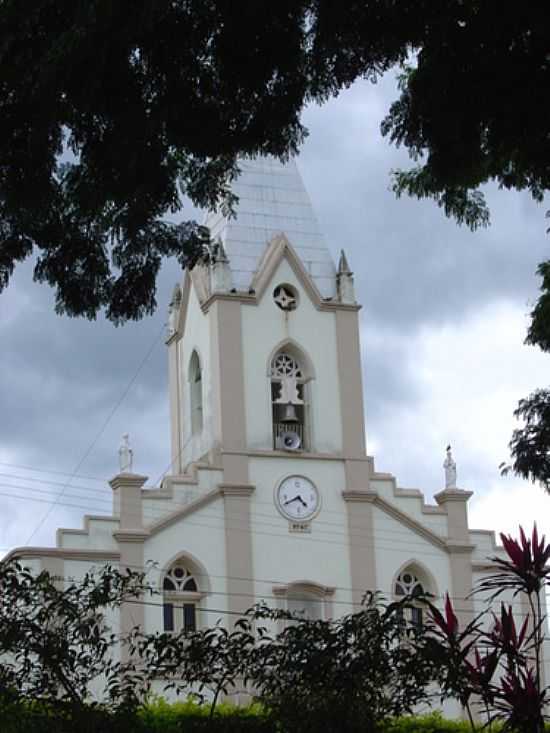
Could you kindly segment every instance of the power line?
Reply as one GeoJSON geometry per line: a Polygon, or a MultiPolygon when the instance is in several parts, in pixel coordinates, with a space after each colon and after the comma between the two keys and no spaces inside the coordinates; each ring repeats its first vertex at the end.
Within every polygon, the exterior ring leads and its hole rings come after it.
{"type": "MultiPolygon", "coordinates": [[[[308,542],[320,543],[324,545],[332,545],[346,548],[350,543],[331,539],[325,539],[326,535],[335,535],[339,537],[365,537],[362,532],[341,533],[321,529],[317,538],[309,534],[298,535],[306,538],[308,542]]],[[[210,524],[186,518],[186,522],[188,525],[218,530],[224,527],[236,531],[245,531],[246,527],[242,523],[246,521],[237,515],[232,515],[234,521],[241,522],[240,526],[226,522],[223,515],[207,517],[215,520],[219,520],[221,524],[210,524]]],[[[412,544],[406,538],[391,540],[389,544],[385,544],[383,538],[379,540],[374,540],[365,544],[353,543],[355,548],[367,550],[380,549],[391,550],[402,544],[409,548],[412,544]]],[[[249,534],[282,538],[289,537],[289,533],[281,527],[281,532],[271,532],[264,530],[251,530],[249,534]]],[[[0,496],[6,496],[17,500],[32,501],[42,503],[50,503],[49,499],[42,499],[37,497],[19,496],[0,491],[0,496]]],[[[412,552],[415,556],[440,557],[435,551],[428,551],[415,547],[412,552]]],[[[95,508],[66,502],[58,502],[58,506],[88,510],[95,508]]],[[[258,519],[255,524],[271,527],[278,528],[278,524],[265,522],[258,519]]],[[[384,531],[385,536],[390,532],[384,531]]],[[[106,519],[112,515],[105,515],[106,519]]],[[[394,534],[400,535],[399,531],[394,534]]]]}
{"type": "Polygon", "coordinates": [[[0,461],[0,465],[41,473],[65,476],[69,476],[72,478],[80,478],[101,482],[105,482],[108,480],[104,478],[99,478],[94,476],[65,472],[57,470],[40,469],[38,468],[25,465],[4,462],[0,461]]]}
{"type": "MultiPolygon", "coordinates": [[[[105,496],[105,491],[92,489],[92,491],[103,494],[104,498],[89,499],[78,494],[63,494],[69,497],[87,502],[87,505],[62,502],[56,502],[60,506],[67,506],[73,508],[80,508],[88,511],[93,510],[102,512],[107,511],[106,504],[111,510],[112,504],[112,499],[105,496]],[[91,502],[100,502],[100,504],[95,504],[91,502]]],[[[184,507],[189,505],[191,501],[180,501],[171,497],[169,507],[158,507],[143,505],[143,517],[152,521],[159,520],[169,516],[172,512],[165,509],[175,507],[184,507]]],[[[336,527],[337,531],[323,530],[327,534],[331,534],[342,537],[360,536],[364,533],[342,529],[342,522],[334,522],[318,517],[315,520],[315,525],[321,527],[336,527]]],[[[4,483],[2,487],[48,495],[53,493],[44,490],[4,483]]],[[[264,517],[269,520],[276,519],[278,515],[268,514],[255,510],[252,517],[264,517]]],[[[389,528],[384,531],[385,535],[393,535],[402,538],[402,533],[398,530],[389,528]]],[[[277,528],[281,527],[279,523],[259,520],[260,525],[277,528]]],[[[34,497],[11,495],[12,498],[22,500],[34,500],[34,497]]],[[[255,503],[273,507],[272,502],[267,502],[255,498],[255,503]]],[[[322,512],[342,516],[342,512],[325,509],[322,512]]],[[[88,487],[71,486],[78,491],[87,491],[88,487]]],[[[35,479],[36,482],[50,484],[39,479],[35,479]]],[[[232,515],[240,522],[240,515],[232,515]]],[[[24,481],[26,477],[13,477],[24,481]]],[[[381,520],[391,525],[391,520],[381,520]]],[[[0,474],[0,476],[10,476],[10,474],[0,474]]],[[[223,519],[227,514],[222,517],[213,517],[223,519]]],[[[185,520],[192,523],[194,520],[185,520]]]]}
{"type": "Polygon", "coordinates": [[[163,326],[136,370],[130,381],[113,407],[97,433],[77,463],[67,482],[49,508],[40,520],[35,528],[31,533],[25,544],[29,544],[32,539],[50,515],[59,498],[63,495],[65,490],[68,486],[92,451],[112,418],[127,395],[137,378],[143,367],[155,349],[163,334],[164,330],[163,326]]]}

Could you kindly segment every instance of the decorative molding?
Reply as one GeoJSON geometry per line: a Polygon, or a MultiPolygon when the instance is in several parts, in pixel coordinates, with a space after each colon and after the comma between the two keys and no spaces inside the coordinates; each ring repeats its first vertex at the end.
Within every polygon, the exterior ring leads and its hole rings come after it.
{"type": "Polygon", "coordinates": [[[148,477],[143,475],[131,473],[119,473],[109,480],[109,484],[114,491],[116,491],[127,487],[136,488],[141,488],[148,479],[148,477]]]}
{"type": "Polygon", "coordinates": [[[446,544],[448,549],[451,554],[469,554],[473,552],[476,548],[476,546],[471,544],[465,543],[456,542],[456,541],[447,540],[446,544]]]}
{"type": "Polygon", "coordinates": [[[349,502],[359,502],[374,503],[379,495],[375,491],[343,490],[342,494],[344,501],[349,502]]]}
{"type": "Polygon", "coordinates": [[[277,450],[250,449],[246,450],[232,450],[224,449],[221,454],[248,456],[246,457],[283,458],[293,458],[320,460],[344,461],[345,457],[339,453],[318,453],[295,451],[291,452],[287,451],[277,450]]]}
{"type": "Polygon", "coordinates": [[[288,593],[293,591],[310,593],[324,598],[333,596],[337,588],[320,584],[313,581],[303,580],[299,580],[297,581],[293,581],[283,585],[277,585],[272,587],[272,592],[275,597],[286,597],[288,593]]]}
{"type": "Polygon", "coordinates": [[[438,493],[434,497],[439,505],[443,505],[448,502],[467,502],[474,493],[470,491],[466,491],[458,489],[445,489],[438,493]]]}
{"type": "Polygon", "coordinates": [[[414,532],[428,541],[435,546],[449,553],[450,552],[446,540],[429,529],[384,499],[374,492],[351,492],[356,498],[347,499],[353,501],[369,501],[384,511],[405,526],[409,527],[414,532]],[[374,494],[373,498],[366,498],[369,494],[374,494]],[[365,494],[365,498],[361,498],[363,493],[365,494]]]}
{"type": "Polygon", "coordinates": [[[251,496],[255,489],[255,485],[245,484],[222,483],[218,485],[220,493],[225,496],[251,496]]]}
{"type": "Polygon", "coordinates": [[[76,549],[44,547],[21,547],[12,549],[0,562],[4,563],[13,559],[24,558],[37,558],[50,557],[68,560],[96,561],[109,560],[119,561],[120,557],[120,552],[112,550],[76,549]]]}
{"type": "Polygon", "coordinates": [[[156,535],[157,533],[173,524],[179,520],[193,513],[223,496],[219,488],[216,488],[211,491],[203,495],[192,501],[168,515],[147,526],[150,536],[156,535]]]}
{"type": "Polygon", "coordinates": [[[258,266],[257,271],[252,280],[250,288],[254,293],[243,291],[237,291],[233,293],[213,293],[200,304],[202,309],[205,314],[216,300],[230,300],[237,301],[244,305],[257,305],[262,297],[278,266],[285,257],[316,308],[322,311],[335,311],[339,310],[356,311],[360,310],[360,305],[354,304],[342,303],[338,301],[324,300],[321,296],[314,282],[309,274],[305,269],[300,258],[287,238],[282,232],[272,238],[258,266]]]}
{"type": "Polygon", "coordinates": [[[117,531],[113,532],[113,536],[118,542],[129,543],[144,543],[146,539],[148,539],[150,535],[150,532],[146,530],[130,529],[124,529],[117,531]]]}

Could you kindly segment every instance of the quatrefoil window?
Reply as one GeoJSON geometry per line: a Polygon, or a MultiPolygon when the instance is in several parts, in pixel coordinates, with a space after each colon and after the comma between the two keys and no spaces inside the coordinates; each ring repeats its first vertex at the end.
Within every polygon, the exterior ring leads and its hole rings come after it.
{"type": "Polygon", "coordinates": [[[298,303],[298,296],[296,290],[291,286],[287,284],[281,284],[276,287],[273,293],[273,299],[278,308],[286,312],[296,310],[298,303]]]}
{"type": "Polygon", "coordinates": [[[166,574],[163,584],[163,590],[171,592],[196,592],[198,589],[196,581],[194,577],[184,565],[177,563],[171,567],[169,571],[166,574]]]}

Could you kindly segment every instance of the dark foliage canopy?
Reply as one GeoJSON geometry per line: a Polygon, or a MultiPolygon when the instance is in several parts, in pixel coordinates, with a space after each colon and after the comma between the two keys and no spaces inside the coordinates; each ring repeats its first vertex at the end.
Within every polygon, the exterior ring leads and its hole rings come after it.
{"type": "Polygon", "coordinates": [[[229,183],[237,170],[237,158],[267,154],[283,157],[296,152],[306,133],[299,119],[304,104],[323,101],[360,77],[373,79],[397,64],[402,70],[401,92],[383,124],[383,132],[421,161],[418,168],[395,174],[395,191],[434,198],[448,214],[473,227],[487,222],[488,212],[476,186],[491,179],[508,188],[527,189],[539,200],[549,183],[549,119],[546,110],[550,73],[549,51],[550,7],[544,3],[503,3],[492,0],[448,0],[436,3],[425,0],[280,0],[276,3],[240,2],[225,0],[84,0],[37,0],[22,9],[18,0],[5,0],[0,7],[0,289],[6,286],[15,265],[37,250],[35,278],[55,287],[57,311],[92,318],[103,308],[115,324],[155,310],[155,280],[163,257],[173,255],[186,267],[204,255],[209,233],[194,222],[170,222],[186,194],[197,206],[232,206],[229,183]]]}

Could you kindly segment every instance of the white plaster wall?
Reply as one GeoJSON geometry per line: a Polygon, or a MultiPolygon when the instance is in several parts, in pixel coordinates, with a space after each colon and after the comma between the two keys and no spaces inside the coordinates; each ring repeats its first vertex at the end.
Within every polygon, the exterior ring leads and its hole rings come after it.
{"type": "Polygon", "coordinates": [[[60,547],[68,549],[105,550],[111,550],[118,551],[118,546],[112,534],[118,527],[118,521],[107,520],[93,520],[89,522],[88,530],[59,530],[60,543],[60,547]]]}
{"type": "MultiPolygon", "coordinates": [[[[158,584],[159,590],[163,570],[181,554],[187,553],[203,567],[208,577],[211,591],[202,601],[199,621],[200,625],[213,625],[220,618],[226,621],[227,617],[216,610],[226,608],[227,598],[225,555],[225,533],[223,520],[224,514],[223,502],[221,498],[215,502],[174,523],[147,539],[144,549],[145,562],[150,560],[158,564],[158,568],[152,574],[152,579],[158,584]],[[209,612],[203,609],[214,609],[209,612]]],[[[146,606],[145,611],[146,627],[148,631],[162,630],[162,595],[157,595],[150,600],[157,605],[146,606]]]]}
{"type": "Polygon", "coordinates": [[[307,353],[314,366],[316,377],[309,385],[311,405],[309,415],[312,450],[316,452],[338,452],[342,450],[342,433],[340,409],[336,343],[336,325],[334,313],[316,310],[287,261],[283,259],[265,292],[258,306],[242,305],[242,335],[244,347],[244,368],[247,434],[248,447],[254,449],[272,449],[271,403],[270,386],[268,375],[268,361],[273,349],[283,340],[291,338],[307,353]],[[272,298],[273,289],[280,283],[289,283],[299,292],[299,304],[296,310],[287,315],[276,306],[272,298]]]}
{"type": "Polygon", "coordinates": [[[203,313],[195,292],[194,286],[191,284],[183,336],[178,345],[179,350],[181,395],[181,425],[182,433],[180,447],[184,467],[190,462],[198,459],[208,451],[213,442],[212,395],[211,361],[210,346],[210,322],[208,316],[203,313]],[[188,379],[188,368],[191,356],[194,350],[198,352],[202,371],[203,401],[203,428],[202,433],[193,436],[191,432],[190,401],[190,387],[188,379]]]}
{"type": "MultiPolygon", "coordinates": [[[[414,563],[427,570],[429,574],[435,578],[437,585],[435,592],[439,595],[443,595],[451,587],[450,566],[447,553],[399,522],[378,507],[373,507],[373,523],[376,546],[376,572],[378,589],[389,599],[392,594],[392,583],[397,573],[405,564],[414,563]]],[[[370,547],[365,547],[365,551],[371,551],[370,547]]]]}
{"type": "Polygon", "coordinates": [[[338,461],[267,457],[263,458],[251,458],[249,466],[251,483],[257,487],[251,498],[252,539],[256,597],[272,606],[277,605],[273,596],[273,586],[300,581],[308,581],[337,588],[333,598],[333,611],[335,615],[342,615],[351,611],[351,576],[350,572],[346,507],[341,495],[345,482],[343,462],[338,461]],[[278,511],[274,502],[274,491],[280,480],[291,474],[304,475],[315,483],[321,498],[321,511],[312,521],[312,530],[310,534],[289,533],[289,522],[278,511]]]}
{"type": "Polygon", "coordinates": [[[475,547],[472,557],[472,562],[482,563],[487,562],[488,558],[501,555],[503,551],[502,547],[498,547],[495,543],[496,539],[496,535],[490,531],[476,530],[474,531],[470,531],[470,538],[475,547]]]}

